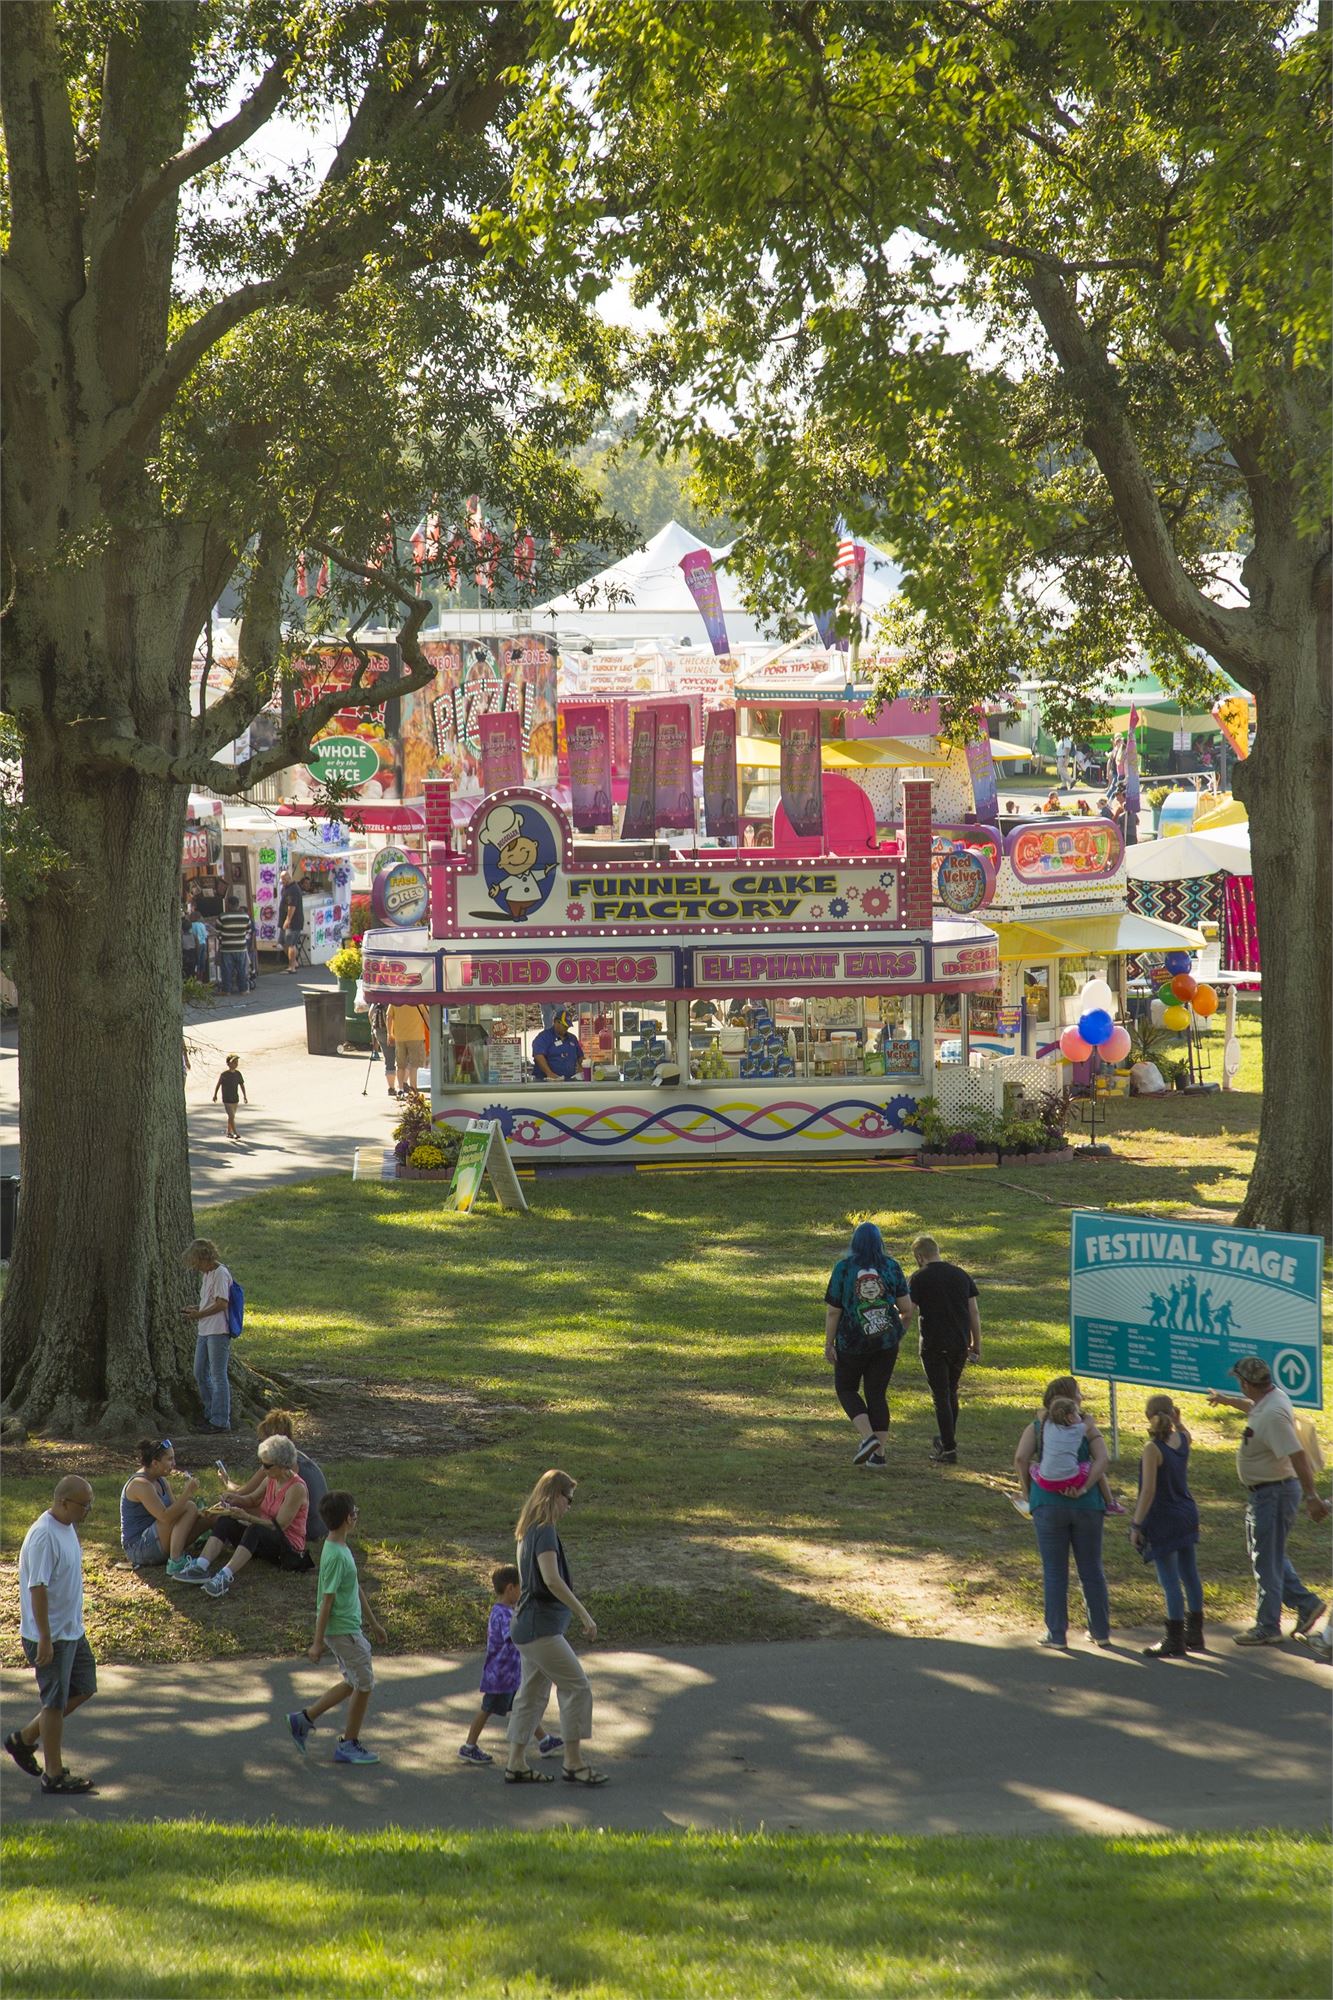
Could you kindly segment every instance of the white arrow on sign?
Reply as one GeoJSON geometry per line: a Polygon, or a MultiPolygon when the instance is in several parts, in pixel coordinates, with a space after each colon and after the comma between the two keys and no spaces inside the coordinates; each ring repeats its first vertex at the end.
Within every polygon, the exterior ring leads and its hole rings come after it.
{"type": "Polygon", "coordinates": [[[1310,1362],[1299,1350],[1286,1349],[1279,1352],[1274,1358],[1273,1373],[1280,1386],[1290,1395],[1302,1394],[1309,1387],[1312,1377],[1310,1362]]]}

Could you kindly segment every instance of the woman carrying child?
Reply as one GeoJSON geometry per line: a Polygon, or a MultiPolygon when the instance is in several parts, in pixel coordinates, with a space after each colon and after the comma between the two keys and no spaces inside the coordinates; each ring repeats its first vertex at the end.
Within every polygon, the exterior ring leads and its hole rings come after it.
{"type": "Polygon", "coordinates": [[[1206,1651],[1203,1634],[1203,1592],[1196,1560],[1199,1526],[1198,1508],[1188,1488],[1188,1464],[1191,1440],[1169,1395],[1155,1393],[1144,1406],[1150,1436],[1142,1454],[1139,1469],[1139,1492],[1130,1529],[1130,1541],[1146,1561],[1154,1563],[1165,1600],[1165,1638],[1142,1650],[1148,1658],[1181,1658],[1191,1651],[1206,1651]]]}
{"type": "Polygon", "coordinates": [[[592,1730],[592,1693],[585,1671],[565,1636],[572,1616],[577,1614],[588,1636],[596,1637],[597,1625],[575,1595],[558,1527],[572,1501],[577,1481],[559,1469],[550,1469],[539,1478],[521,1510],[516,1527],[520,1592],[510,1631],[522,1664],[521,1683],[509,1717],[507,1784],[551,1782],[551,1774],[537,1770],[528,1762],[527,1747],[545,1711],[553,1684],[557,1691],[564,1742],[564,1781],[589,1786],[604,1785],[607,1777],[584,1762],[583,1744],[592,1730]]]}
{"type": "Polygon", "coordinates": [[[1043,1398],[1043,1412],[1024,1429],[1015,1454],[1015,1465],[1027,1495],[1042,1563],[1046,1634],[1041,1644],[1067,1651],[1069,1559],[1073,1553],[1087,1613],[1089,1638],[1101,1648],[1110,1645],[1109,1595],[1102,1563],[1102,1544],[1105,1507],[1103,1487],[1108,1458],[1105,1442],[1093,1421],[1082,1414],[1078,1382],[1068,1375],[1049,1382],[1043,1398]],[[1057,1447],[1048,1458],[1046,1433],[1054,1407],[1072,1404],[1081,1436],[1072,1440],[1065,1425],[1057,1447]],[[1082,1468],[1082,1479],[1072,1478],[1061,1489],[1058,1471],[1072,1442],[1075,1468],[1082,1468]],[[1033,1460],[1050,1465],[1055,1476],[1049,1485],[1033,1469],[1033,1460]]]}

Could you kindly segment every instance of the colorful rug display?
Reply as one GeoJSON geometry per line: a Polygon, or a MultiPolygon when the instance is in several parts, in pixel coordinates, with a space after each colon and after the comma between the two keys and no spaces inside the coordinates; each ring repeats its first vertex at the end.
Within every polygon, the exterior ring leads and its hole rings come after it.
{"type": "Polygon", "coordinates": [[[1222,965],[1228,971],[1258,971],[1260,967],[1260,951],[1256,915],[1253,876],[1226,876],[1225,881],[1225,899],[1222,965]]]}
{"type": "MultiPolygon", "coordinates": [[[[1205,924],[1214,924],[1221,928],[1224,920],[1223,885],[1227,877],[1216,874],[1163,882],[1155,882],[1132,879],[1127,883],[1127,906],[1132,912],[1199,929],[1205,924]]],[[[1150,966],[1132,956],[1126,963],[1132,978],[1158,964],[1155,958],[1150,966]]]]}

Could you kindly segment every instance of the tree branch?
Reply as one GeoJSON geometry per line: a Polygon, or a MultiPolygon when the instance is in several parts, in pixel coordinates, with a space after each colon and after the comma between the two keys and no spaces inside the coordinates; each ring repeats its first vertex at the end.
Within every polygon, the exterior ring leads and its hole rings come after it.
{"type": "Polygon", "coordinates": [[[1055,353],[1065,384],[1083,415],[1085,439],[1108,485],[1134,576],[1156,613],[1183,636],[1206,649],[1224,664],[1262,672],[1268,662],[1249,612],[1218,607],[1189,579],[1174,548],[1169,529],[1125,410],[1120,384],[1104,348],[1091,336],[1069,291],[1046,265],[1037,265],[1021,281],[1055,353]]]}

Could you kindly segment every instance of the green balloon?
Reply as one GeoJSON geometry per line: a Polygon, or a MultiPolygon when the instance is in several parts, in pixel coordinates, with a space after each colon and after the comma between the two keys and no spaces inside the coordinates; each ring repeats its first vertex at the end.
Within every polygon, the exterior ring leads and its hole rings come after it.
{"type": "Polygon", "coordinates": [[[1168,980],[1158,988],[1156,997],[1169,1007],[1179,1004],[1178,997],[1174,992],[1171,984],[1168,980]]]}

